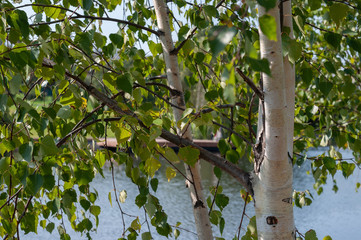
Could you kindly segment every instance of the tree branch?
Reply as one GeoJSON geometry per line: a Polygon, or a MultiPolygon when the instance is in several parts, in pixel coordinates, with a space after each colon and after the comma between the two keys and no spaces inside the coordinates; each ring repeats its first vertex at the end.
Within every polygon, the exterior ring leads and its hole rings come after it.
{"type": "Polygon", "coordinates": [[[241,76],[251,89],[256,93],[258,97],[262,100],[264,99],[264,96],[260,89],[254,84],[252,80],[245,75],[239,68],[236,68],[237,73],[241,76]]]}
{"type": "MultiPolygon", "coordinates": [[[[335,32],[325,29],[319,27],[311,23],[307,22],[304,23],[306,24],[323,32],[326,32],[335,34],[335,32]]],[[[344,37],[348,37],[347,36],[346,34],[336,33],[344,37]]]]}
{"type": "Polygon", "coordinates": [[[53,24],[62,22],[66,20],[79,19],[86,19],[97,20],[114,22],[131,26],[150,32],[158,36],[160,35],[160,32],[144,26],[138,24],[123,20],[112,18],[104,17],[90,16],[82,15],[78,14],[78,15],[67,18],[62,19],[48,22],[42,22],[28,25],[30,26],[30,27],[53,24]]]}
{"type": "MultiPolygon", "coordinates": [[[[253,194],[252,186],[250,178],[250,174],[246,172],[234,164],[221,157],[218,156],[210,152],[189,140],[188,139],[184,139],[179,136],[162,129],[161,137],[166,140],[180,147],[190,146],[199,150],[200,154],[200,158],[218,167],[226,172],[236,179],[249,193],[253,194]]],[[[140,126],[140,127],[148,129],[148,128],[136,115],[136,114],[130,111],[125,111],[119,106],[117,102],[105,95],[99,91],[94,87],[86,83],[78,77],[68,72],[64,74],[77,82],[81,88],[85,90],[99,101],[105,104],[111,109],[120,115],[120,117],[125,116],[129,116],[135,118],[140,126]]],[[[47,63],[43,63],[43,67],[53,68],[53,65],[47,63]]]]}

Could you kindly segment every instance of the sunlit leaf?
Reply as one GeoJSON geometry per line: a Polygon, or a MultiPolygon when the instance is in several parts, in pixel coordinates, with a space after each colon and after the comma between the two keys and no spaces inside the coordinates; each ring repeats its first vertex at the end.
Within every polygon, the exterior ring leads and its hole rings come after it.
{"type": "Polygon", "coordinates": [[[277,24],[275,19],[273,16],[266,14],[259,18],[259,21],[260,27],[262,31],[267,37],[268,39],[273,41],[277,41],[277,24]]]}
{"type": "Polygon", "coordinates": [[[120,190],[119,196],[119,200],[121,203],[125,203],[126,197],[127,199],[127,194],[126,190],[122,190],[121,192],[120,190]]]}
{"type": "Polygon", "coordinates": [[[166,172],[166,176],[168,180],[168,182],[173,178],[176,176],[176,171],[171,167],[167,167],[166,172]]]}

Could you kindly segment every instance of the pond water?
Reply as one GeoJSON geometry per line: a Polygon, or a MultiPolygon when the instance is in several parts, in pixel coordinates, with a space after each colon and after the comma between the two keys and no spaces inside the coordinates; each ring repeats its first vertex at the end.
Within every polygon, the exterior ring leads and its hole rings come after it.
{"type": "MultiPolygon", "coordinates": [[[[312,176],[305,174],[311,168],[307,162],[300,168],[295,166],[294,173],[294,189],[301,191],[309,189],[314,197],[313,203],[309,206],[301,208],[294,207],[296,228],[303,234],[310,229],[315,229],[319,240],[328,234],[335,240],[342,239],[355,240],[360,239],[361,193],[355,192],[356,182],[361,182],[361,172],[357,167],[354,173],[349,179],[345,180],[341,173],[335,175],[339,189],[338,193],[332,192],[333,183],[331,178],[329,178],[322,194],[318,195],[313,189],[312,185],[314,181],[312,176]]],[[[157,172],[159,180],[157,195],[164,209],[168,215],[168,223],[172,225],[181,222],[180,237],[177,239],[184,240],[196,239],[194,222],[190,200],[184,181],[179,174],[168,183],[165,174],[165,170],[157,172]]],[[[93,239],[112,240],[120,238],[123,230],[123,226],[120,211],[114,200],[111,172],[105,168],[104,172],[105,178],[98,176],[92,184],[92,188],[97,190],[99,194],[99,199],[97,203],[101,208],[99,227],[97,231],[90,234],[93,239]],[[113,206],[109,204],[108,195],[112,191],[113,206]]],[[[229,205],[222,211],[226,224],[222,237],[226,239],[232,239],[237,233],[244,204],[240,196],[240,186],[236,181],[224,174],[222,178],[223,193],[229,196],[230,200],[229,205]]],[[[139,190],[125,175],[119,166],[115,171],[115,178],[117,190],[126,190],[128,195],[126,202],[121,205],[123,211],[129,214],[140,216],[140,222],[144,222],[144,210],[138,208],[133,202],[139,190]]],[[[30,234],[20,237],[27,240],[38,239],[59,239],[59,235],[56,229],[51,234],[39,227],[38,234],[30,234]]],[[[202,162],[202,173],[205,189],[213,185],[215,181],[210,173],[212,168],[207,162],[202,162]]],[[[69,224],[66,224],[66,230],[73,239],[87,239],[87,237],[73,232],[69,224]]],[[[246,212],[249,217],[254,215],[253,203],[247,205],[246,212]]],[[[168,239],[157,235],[155,228],[151,228],[154,239],[168,239]]],[[[308,156],[316,156],[320,151],[312,150],[308,152],[308,156]]],[[[352,157],[351,152],[342,152],[344,158],[352,157]]],[[[242,227],[246,228],[249,220],[246,216],[242,227]]],[[[135,218],[125,217],[127,225],[135,218]]],[[[214,236],[222,236],[216,230],[214,236]]],[[[243,229],[241,235],[245,234],[243,229]]]]}

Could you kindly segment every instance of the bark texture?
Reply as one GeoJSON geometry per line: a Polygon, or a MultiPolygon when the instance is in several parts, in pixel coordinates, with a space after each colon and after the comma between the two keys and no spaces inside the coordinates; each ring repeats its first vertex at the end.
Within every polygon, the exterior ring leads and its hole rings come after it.
{"type": "MultiPolygon", "coordinates": [[[[267,11],[267,13],[275,18],[277,23],[277,41],[270,41],[260,29],[260,44],[261,58],[267,58],[270,64],[271,76],[263,73],[264,109],[264,127],[263,131],[264,145],[263,144],[264,152],[259,171],[254,174],[253,185],[258,236],[259,239],[294,239],[294,223],[292,201],[292,164],[288,156],[288,123],[285,84],[284,68],[282,51],[280,25],[280,12],[278,7],[276,7],[267,11]]],[[[259,11],[260,17],[266,14],[265,9],[260,6],[259,11]]]]}
{"type": "MultiPolygon", "coordinates": [[[[288,131],[287,129],[288,137],[287,135],[288,143],[288,151],[290,156],[293,156],[293,142],[294,128],[295,94],[295,71],[294,64],[291,64],[289,60],[287,55],[284,59],[284,70],[286,95],[287,115],[287,125],[288,131]]],[[[290,29],[289,37],[293,39],[293,25],[292,10],[291,1],[282,2],[283,6],[283,27],[290,29]]],[[[282,34],[287,34],[283,32],[282,34]]]]}
{"type": "MultiPolygon", "coordinates": [[[[172,103],[175,105],[184,109],[185,105],[182,85],[179,77],[178,60],[177,55],[173,53],[174,47],[169,23],[168,10],[167,6],[163,0],[154,0],[154,5],[157,18],[157,22],[160,33],[159,36],[163,49],[163,53],[166,65],[166,72],[169,86],[181,93],[174,96],[172,96],[172,103]]],[[[185,166],[187,178],[192,180],[193,184],[187,182],[190,193],[198,236],[198,239],[205,240],[213,239],[212,231],[205,199],[203,194],[200,173],[199,160],[194,167],[186,165],[185,166]]],[[[177,129],[178,135],[189,140],[192,140],[192,136],[190,128],[185,128],[187,130],[177,129]]],[[[177,108],[173,108],[173,112],[176,123],[182,118],[183,111],[177,108]]]]}

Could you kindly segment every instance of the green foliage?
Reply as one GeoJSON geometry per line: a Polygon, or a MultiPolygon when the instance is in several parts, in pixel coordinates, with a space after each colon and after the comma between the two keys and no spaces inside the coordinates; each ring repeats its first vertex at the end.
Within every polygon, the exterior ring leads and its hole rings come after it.
{"type": "MultiPolygon", "coordinates": [[[[166,67],[153,8],[145,1],[102,1],[85,0],[43,1],[33,0],[33,6],[8,2],[0,2],[0,193],[1,217],[0,236],[11,238],[19,231],[26,233],[38,231],[39,226],[51,233],[57,230],[62,239],[70,239],[69,232],[57,220],[68,221],[73,230],[85,235],[97,229],[102,208],[96,205],[98,193],[90,187],[97,174],[103,175],[103,168],[113,164],[119,166],[140,192],[132,203],[145,209],[150,225],[159,235],[178,238],[182,233],[181,228],[173,227],[156,196],[159,184],[158,173],[164,172],[168,180],[181,175],[173,165],[181,161],[192,166],[200,159],[200,150],[190,146],[182,146],[177,153],[169,147],[161,148],[155,141],[166,131],[176,134],[176,128],[194,130],[194,136],[210,139],[220,128],[222,139],[217,143],[224,160],[245,169],[253,159],[251,143],[255,141],[253,134],[257,127],[258,98],[252,98],[253,91],[235,71],[236,66],[259,87],[261,73],[271,74],[269,61],[261,57],[258,26],[269,39],[282,42],[282,52],[294,65],[296,72],[296,107],[294,152],[299,155],[293,160],[296,165],[311,164],[311,173],[315,181],[314,187],[320,195],[327,180],[333,181],[335,192],[338,188],[333,176],[338,172],[348,179],[361,163],[360,116],[361,105],[359,88],[361,43],[359,28],[360,22],[360,3],[356,1],[292,1],[295,39],[288,35],[289,29],[283,27],[281,40],[276,37],[276,19],[266,14],[258,19],[256,2],[267,10],[277,7],[277,0],[241,1],[224,1],[222,8],[217,7],[217,1],[206,1],[201,5],[190,5],[184,0],[173,1],[171,11],[179,11],[181,19],[169,18],[176,48],[173,52],[178,58],[180,77],[183,81],[185,111],[180,121],[174,122],[173,99],[179,94],[163,76],[169,71],[166,67]],[[116,138],[116,152],[92,149],[88,142],[90,138],[98,142],[109,136],[116,138]],[[305,153],[309,147],[327,147],[324,154],[309,158],[305,153]],[[110,33],[106,26],[113,21],[107,14],[124,9],[110,33]],[[355,157],[351,160],[343,159],[338,149],[351,149],[355,157]]],[[[223,212],[231,200],[220,188],[216,192],[214,188],[210,189],[209,208],[214,203],[210,215],[211,222],[223,233],[226,223],[223,212]]],[[[152,239],[153,230],[146,229],[140,215],[130,219],[124,230],[124,239],[152,239]]],[[[293,193],[295,206],[302,207],[311,204],[313,198],[308,190],[293,193]]],[[[125,188],[108,195],[109,202],[124,204],[131,201],[125,188]]],[[[255,218],[251,218],[247,231],[241,239],[257,239],[255,218]]],[[[213,173],[220,179],[224,172],[216,166],[213,173]]],[[[305,234],[306,239],[317,239],[313,230],[305,234]]]]}

